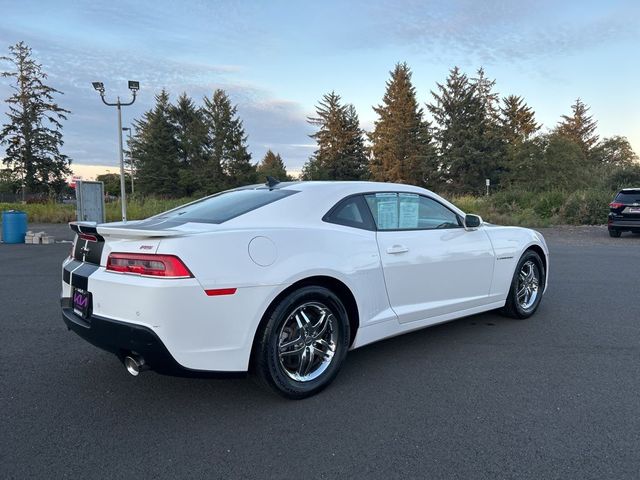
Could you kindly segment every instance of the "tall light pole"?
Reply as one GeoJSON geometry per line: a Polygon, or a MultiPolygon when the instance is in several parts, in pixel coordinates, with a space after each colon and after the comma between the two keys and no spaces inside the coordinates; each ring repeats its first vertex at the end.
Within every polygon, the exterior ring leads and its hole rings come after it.
{"type": "Polygon", "coordinates": [[[122,221],[127,222],[126,207],[125,174],[124,167],[124,159],[122,137],[122,128],[121,107],[132,105],[135,101],[137,92],[139,89],[139,82],[135,81],[128,81],[128,88],[131,90],[133,97],[131,101],[127,103],[121,102],[119,96],[117,97],[117,101],[114,103],[107,102],[104,97],[105,91],[104,84],[101,82],[92,82],[93,88],[98,91],[104,104],[108,106],[116,106],[118,113],[118,126],[119,146],[120,168],[121,197],[122,215],[122,221]]]}
{"type": "Polygon", "coordinates": [[[129,157],[130,165],[130,169],[132,196],[134,193],[134,167],[132,153],[131,149],[131,145],[132,129],[129,127],[122,127],[122,131],[127,131],[128,135],[129,157]]]}

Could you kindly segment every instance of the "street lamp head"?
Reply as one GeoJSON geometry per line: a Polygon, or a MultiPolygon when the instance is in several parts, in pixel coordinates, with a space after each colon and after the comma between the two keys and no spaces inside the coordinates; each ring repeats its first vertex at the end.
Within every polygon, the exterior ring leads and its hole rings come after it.
{"type": "Polygon", "coordinates": [[[128,87],[131,91],[135,92],[139,90],[140,86],[138,81],[128,81],[128,87]]]}
{"type": "Polygon", "coordinates": [[[105,90],[103,82],[92,82],[92,85],[94,89],[102,94],[105,90]]]}
{"type": "Polygon", "coordinates": [[[131,131],[131,128],[129,127],[122,127],[122,131],[131,131]]]}

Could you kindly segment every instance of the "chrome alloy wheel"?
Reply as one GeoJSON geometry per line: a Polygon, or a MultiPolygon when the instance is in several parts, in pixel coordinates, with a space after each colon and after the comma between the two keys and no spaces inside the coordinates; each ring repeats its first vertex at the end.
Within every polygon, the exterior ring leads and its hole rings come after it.
{"type": "Polygon", "coordinates": [[[540,292],[539,291],[540,273],[539,268],[534,261],[528,259],[522,266],[518,275],[518,281],[516,293],[519,306],[524,310],[530,309],[535,303],[540,292]]]}
{"type": "Polygon", "coordinates": [[[285,374],[292,379],[301,382],[308,382],[320,376],[329,366],[336,352],[338,336],[335,316],[327,306],[318,302],[310,302],[299,306],[292,312],[283,324],[278,336],[278,346],[277,350],[280,364],[285,374]]]}

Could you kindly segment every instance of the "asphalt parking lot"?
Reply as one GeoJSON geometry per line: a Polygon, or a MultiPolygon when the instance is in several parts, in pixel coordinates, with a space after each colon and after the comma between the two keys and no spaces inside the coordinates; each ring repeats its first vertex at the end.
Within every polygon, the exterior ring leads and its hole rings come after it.
{"type": "Polygon", "coordinates": [[[324,393],[304,401],[290,402],[263,390],[250,379],[210,380],[171,378],[147,372],[134,379],[114,357],[93,347],[66,329],[59,314],[60,264],[70,245],[0,245],[0,478],[281,478],[638,479],[640,467],[640,235],[610,239],[602,227],[574,231],[545,228],[552,254],[551,283],[537,316],[520,322],[489,312],[381,342],[350,353],[339,377],[324,393]]]}

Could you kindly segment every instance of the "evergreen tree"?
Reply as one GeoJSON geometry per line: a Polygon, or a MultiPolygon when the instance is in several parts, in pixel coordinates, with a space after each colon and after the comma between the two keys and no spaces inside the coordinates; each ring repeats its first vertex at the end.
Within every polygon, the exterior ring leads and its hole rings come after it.
{"type": "Polygon", "coordinates": [[[502,135],[506,143],[510,145],[517,145],[529,139],[540,129],[541,125],[535,121],[535,112],[524,101],[522,97],[514,95],[510,95],[502,99],[503,104],[500,108],[499,124],[502,131],[502,135]]]}
{"type": "Polygon", "coordinates": [[[284,163],[279,153],[275,153],[269,149],[260,163],[257,167],[257,172],[258,182],[263,181],[268,175],[281,181],[289,181],[290,178],[286,171],[284,163]]]}
{"type": "Polygon", "coordinates": [[[169,109],[170,118],[175,128],[179,162],[179,176],[178,181],[181,189],[188,197],[204,189],[200,179],[200,173],[204,165],[206,156],[207,130],[203,117],[202,111],[196,107],[192,99],[184,93],[178,97],[176,104],[169,109]]]}
{"type": "Polygon", "coordinates": [[[471,79],[470,83],[475,87],[475,94],[480,100],[486,113],[487,118],[491,121],[497,122],[500,110],[499,107],[499,94],[492,91],[497,81],[488,79],[485,74],[484,70],[481,66],[477,71],[477,77],[471,79]]]}
{"type": "Polygon", "coordinates": [[[569,139],[579,145],[585,157],[589,157],[589,151],[597,144],[599,136],[596,133],[597,123],[592,116],[588,115],[590,108],[583,103],[579,97],[572,106],[572,115],[562,115],[562,120],[558,125],[555,132],[569,139]]]}
{"type": "Polygon", "coordinates": [[[520,96],[510,95],[502,99],[502,104],[499,110],[498,124],[499,134],[503,140],[504,154],[498,165],[501,183],[512,181],[517,172],[513,171],[514,175],[509,175],[513,170],[521,168],[520,162],[528,156],[535,150],[538,144],[530,141],[541,126],[535,121],[535,115],[533,111],[520,96]]]}
{"type": "Polygon", "coordinates": [[[318,147],[311,159],[307,162],[303,168],[302,178],[308,180],[360,180],[367,174],[367,158],[364,143],[363,131],[360,127],[357,113],[353,105],[342,105],[340,96],[333,91],[323,96],[316,108],[316,117],[308,117],[308,122],[319,129],[310,137],[316,140],[318,147]]]}
{"type": "Polygon", "coordinates": [[[11,87],[14,92],[6,101],[8,105],[7,115],[10,121],[3,125],[0,134],[0,144],[7,146],[3,163],[11,167],[15,175],[23,179],[23,199],[26,191],[33,192],[53,192],[60,193],[66,184],[66,177],[71,174],[69,157],[59,151],[63,144],[62,123],[69,111],[62,108],[55,102],[54,95],[63,93],[43,83],[48,78],[41,65],[32,58],[32,50],[22,41],[9,48],[10,56],[4,56],[0,58],[9,64],[9,70],[0,72],[1,77],[13,79],[11,87]]]}
{"type": "Polygon", "coordinates": [[[144,114],[142,119],[135,122],[136,128],[136,134],[131,143],[132,156],[136,159],[137,167],[137,187],[142,194],[168,196],[178,196],[183,194],[178,183],[180,164],[180,160],[178,142],[176,138],[177,133],[175,125],[171,121],[171,107],[168,93],[163,89],[160,94],[156,95],[156,104],[154,108],[144,114]]]}
{"type": "Polygon", "coordinates": [[[231,188],[256,182],[256,167],[251,162],[251,156],[247,148],[246,142],[247,138],[241,121],[237,116],[237,108],[232,105],[226,93],[222,89],[217,89],[211,99],[205,97],[203,112],[204,120],[208,133],[206,155],[202,175],[205,182],[204,186],[209,191],[217,191],[223,188],[231,188]]]}
{"type": "Polygon", "coordinates": [[[374,108],[378,118],[370,135],[372,159],[370,165],[371,176],[374,180],[407,183],[435,188],[438,183],[439,177],[437,158],[430,134],[429,124],[423,119],[423,110],[418,105],[414,88],[411,82],[411,72],[406,63],[398,63],[390,74],[390,78],[387,82],[382,104],[374,108]]]}
{"type": "Polygon", "coordinates": [[[446,189],[454,193],[481,193],[484,189],[486,177],[496,182],[498,173],[497,167],[499,159],[502,155],[502,141],[497,133],[495,121],[488,112],[494,97],[490,90],[493,82],[482,81],[482,91],[478,92],[478,84],[470,81],[467,76],[460,71],[458,67],[453,67],[444,85],[437,82],[438,93],[431,91],[435,103],[427,105],[429,110],[433,116],[436,124],[435,134],[438,144],[443,176],[446,182],[446,189]]]}

